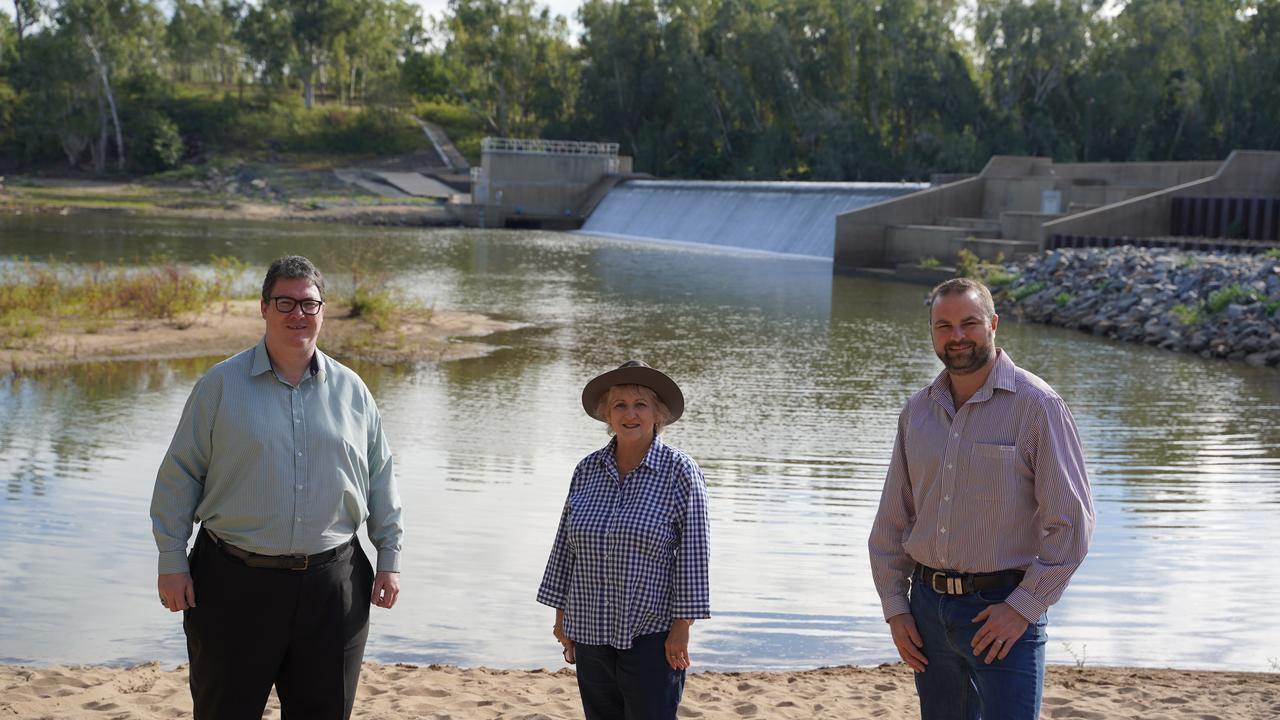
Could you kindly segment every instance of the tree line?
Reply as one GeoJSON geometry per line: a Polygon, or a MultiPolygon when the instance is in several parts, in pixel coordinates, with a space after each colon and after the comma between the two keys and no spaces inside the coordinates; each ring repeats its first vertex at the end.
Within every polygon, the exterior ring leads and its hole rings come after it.
{"type": "Polygon", "coordinates": [[[0,144],[9,162],[47,162],[54,156],[101,171],[171,167],[201,146],[226,144],[253,108],[300,125],[317,108],[403,108],[426,101],[464,116],[484,134],[619,142],[639,170],[665,176],[701,178],[851,180],[921,179],[933,172],[974,172],[994,153],[1048,155],[1059,161],[1217,160],[1236,148],[1280,148],[1280,0],[583,0],[573,25],[532,0],[453,0],[439,18],[424,18],[418,5],[400,0],[13,0],[11,12],[0,18],[0,144]]]}

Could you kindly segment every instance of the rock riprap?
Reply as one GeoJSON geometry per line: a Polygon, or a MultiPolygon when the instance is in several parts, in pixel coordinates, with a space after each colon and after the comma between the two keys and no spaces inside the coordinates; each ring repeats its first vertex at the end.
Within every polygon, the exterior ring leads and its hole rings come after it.
{"type": "Polygon", "coordinates": [[[1096,335],[1212,357],[1243,361],[1253,366],[1280,366],[1280,252],[1249,256],[1200,253],[1132,247],[1098,249],[1062,249],[1035,256],[988,276],[992,284],[1007,280],[994,288],[998,308],[1012,317],[1085,331],[1096,335]]]}

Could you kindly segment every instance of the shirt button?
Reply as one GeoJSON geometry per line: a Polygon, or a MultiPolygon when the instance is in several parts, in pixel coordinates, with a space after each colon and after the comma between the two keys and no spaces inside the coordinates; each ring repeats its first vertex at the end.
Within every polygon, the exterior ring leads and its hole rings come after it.
{"type": "MultiPolygon", "coordinates": [[[[951,496],[949,495],[945,495],[944,497],[944,501],[949,501],[951,496]]],[[[301,486],[298,487],[301,488],[301,486]]]]}
{"type": "Polygon", "coordinates": [[[942,534],[946,534],[947,530],[945,527],[943,527],[939,530],[942,534]]]}
{"type": "MultiPolygon", "coordinates": [[[[946,467],[948,468],[946,469],[953,469],[953,467],[954,467],[952,463],[948,463],[946,467]]],[[[299,454],[301,454],[300,452],[299,454]]]]}
{"type": "Polygon", "coordinates": [[[960,437],[959,433],[953,433],[953,437],[955,438],[959,438],[960,437]]]}
{"type": "MultiPolygon", "coordinates": [[[[302,521],[302,517],[301,516],[297,516],[299,517],[296,517],[296,522],[300,523],[302,521]]],[[[945,533],[945,528],[944,531],[945,533]]]]}
{"type": "Polygon", "coordinates": [[[303,456],[303,452],[299,451],[295,454],[299,457],[301,457],[303,456]]]}
{"type": "Polygon", "coordinates": [[[298,484],[297,486],[296,484],[296,489],[301,490],[303,489],[303,485],[302,484],[298,484]]]}

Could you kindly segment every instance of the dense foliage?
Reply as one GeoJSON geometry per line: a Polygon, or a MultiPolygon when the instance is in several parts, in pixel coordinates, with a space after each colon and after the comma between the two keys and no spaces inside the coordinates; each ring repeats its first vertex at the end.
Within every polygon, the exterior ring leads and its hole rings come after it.
{"type": "Polygon", "coordinates": [[[583,0],[572,26],[532,0],[452,0],[441,18],[422,19],[418,5],[400,0],[12,0],[0,20],[0,147],[8,164],[62,160],[104,172],[161,170],[203,150],[258,147],[361,152],[395,152],[412,128],[385,108],[437,111],[446,127],[463,129],[460,146],[473,152],[479,134],[617,141],[641,171],[682,177],[888,180],[976,170],[992,153],[1048,155],[1060,161],[1219,159],[1235,148],[1280,149],[1280,0],[609,0],[583,0]]]}

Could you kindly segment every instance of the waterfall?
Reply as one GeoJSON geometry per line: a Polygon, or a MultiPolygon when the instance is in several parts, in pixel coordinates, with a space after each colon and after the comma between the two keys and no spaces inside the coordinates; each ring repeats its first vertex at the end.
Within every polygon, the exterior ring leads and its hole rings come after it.
{"type": "Polygon", "coordinates": [[[838,214],[926,188],[926,184],[906,183],[723,182],[719,181],[631,180],[619,184],[606,195],[582,227],[582,233],[715,245],[759,251],[831,259],[834,253],[835,223],[838,214]]]}

